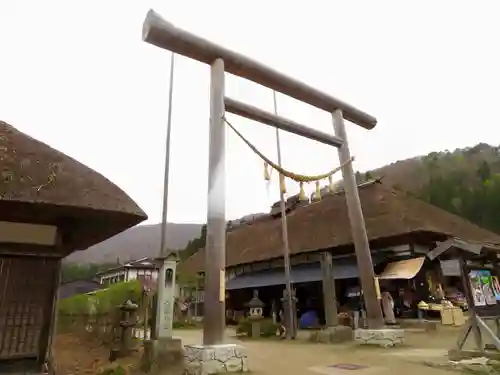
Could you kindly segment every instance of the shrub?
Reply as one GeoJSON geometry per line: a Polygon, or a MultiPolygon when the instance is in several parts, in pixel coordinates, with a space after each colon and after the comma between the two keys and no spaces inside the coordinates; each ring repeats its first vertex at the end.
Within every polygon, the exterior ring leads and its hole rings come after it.
{"type": "Polygon", "coordinates": [[[114,366],[99,370],[96,375],[128,375],[129,373],[129,371],[125,368],[123,366],[117,365],[115,366],[114,366]]]}
{"type": "MultiPolygon", "coordinates": [[[[273,323],[273,320],[269,318],[264,318],[260,320],[260,325],[261,337],[271,337],[276,336],[276,332],[277,332],[279,328],[279,324],[273,323]]],[[[245,335],[249,337],[251,336],[252,328],[252,320],[248,318],[243,318],[238,321],[238,324],[236,330],[237,335],[245,335]]]]}
{"type": "Polygon", "coordinates": [[[195,322],[181,321],[180,321],[174,321],[172,325],[173,329],[192,329],[200,327],[195,322]]]}
{"type": "Polygon", "coordinates": [[[129,282],[115,284],[105,289],[94,292],[92,295],[83,294],[64,299],[59,301],[58,306],[59,312],[66,315],[73,315],[88,314],[92,315],[97,313],[100,314],[110,312],[128,299],[138,302],[141,297],[141,287],[139,281],[133,281],[129,282]]]}

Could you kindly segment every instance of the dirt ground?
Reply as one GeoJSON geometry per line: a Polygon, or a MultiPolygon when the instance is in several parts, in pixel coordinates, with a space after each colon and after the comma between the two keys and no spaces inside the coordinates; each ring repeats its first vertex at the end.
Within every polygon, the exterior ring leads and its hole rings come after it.
{"type": "MultiPolygon", "coordinates": [[[[359,375],[372,374],[403,373],[407,375],[416,375],[424,372],[428,375],[450,374],[450,372],[440,369],[428,367],[422,364],[423,360],[443,357],[452,346],[458,334],[458,329],[441,328],[437,333],[424,333],[406,332],[406,342],[403,347],[388,349],[360,346],[353,343],[333,345],[311,343],[307,341],[308,332],[301,332],[299,339],[293,342],[272,340],[246,341],[240,342],[234,336],[234,332],[227,330],[227,341],[241,343],[247,350],[252,373],[266,375],[292,375],[319,374],[330,375],[355,374],[359,375]],[[338,369],[337,364],[360,365],[363,367],[356,370],[338,369]]],[[[54,357],[59,375],[95,374],[99,369],[108,364],[109,351],[105,347],[80,340],[70,334],[58,334],[54,343],[54,357]]],[[[184,344],[195,344],[201,342],[201,331],[191,330],[176,331],[176,335],[182,338],[184,344]]],[[[122,360],[122,365],[131,362],[137,363],[137,357],[129,360],[122,360]]]]}
{"type": "MultiPolygon", "coordinates": [[[[65,333],[56,335],[53,345],[53,354],[56,371],[56,375],[95,375],[103,368],[107,367],[110,363],[108,359],[110,353],[109,348],[97,341],[90,341],[87,339],[82,339],[70,333],[65,333]]],[[[135,366],[138,362],[139,352],[130,358],[121,359],[116,362],[125,367],[133,363],[135,366]]]]}

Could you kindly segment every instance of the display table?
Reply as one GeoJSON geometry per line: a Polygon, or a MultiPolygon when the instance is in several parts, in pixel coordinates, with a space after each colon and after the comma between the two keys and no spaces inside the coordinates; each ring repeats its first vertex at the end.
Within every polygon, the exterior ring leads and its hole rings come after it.
{"type": "Polygon", "coordinates": [[[459,307],[454,306],[452,307],[444,307],[441,312],[441,323],[444,325],[463,326],[466,322],[464,314],[461,308],[459,307]]]}
{"type": "Polygon", "coordinates": [[[427,319],[429,311],[433,311],[439,313],[440,320],[443,325],[448,325],[461,326],[465,324],[465,318],[461,307],[455,306],[450,302],[445,300],[444,303],[428,303],[421,301],[418,305],[418,314],[420,319],[427,319]]]}
{"type": "Polygon", "coordinates": [[[433,303],[427,303],[423,301],[421,301],[418,305],[418,315],[419,319],[427,319],[428,317],[428,313],[429,311],[438,312],[440,316],[443,308],[443,304],[433,303]]]}

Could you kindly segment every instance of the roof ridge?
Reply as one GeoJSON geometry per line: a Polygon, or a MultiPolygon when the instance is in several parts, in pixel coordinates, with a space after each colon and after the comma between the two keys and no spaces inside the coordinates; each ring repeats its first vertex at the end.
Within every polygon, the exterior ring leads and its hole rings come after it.
{"type": "MultiPolygon", "coordinates": [[[[468,241],[475,241],[485,243],[500,243],[500,235],[480,227],[459,216],[432,205],[412,195],[384,184],[379,179],[360,185],[359,193],[368,236],[371,244],[375,241],[380,245],[382,241],[410,235],[410,240],[416,242],[420,239],[431,242],[440,241],[451,236],[456,236],[468,241]]],[[[296,208],[287,214],[290,251],[291,255],[329,249],[352,247],[353,243],[346,201],[342,192],[326,196],[320,201],[296,208]]],[[[227,233],[227,242],[226,263],[227,267],[283,257],[279,220],[269,220],[249,224],[227,233]]],[[[203,269],[204,250],[201,250],[187,260],[183,267],[190,268],[203,269]]]]}

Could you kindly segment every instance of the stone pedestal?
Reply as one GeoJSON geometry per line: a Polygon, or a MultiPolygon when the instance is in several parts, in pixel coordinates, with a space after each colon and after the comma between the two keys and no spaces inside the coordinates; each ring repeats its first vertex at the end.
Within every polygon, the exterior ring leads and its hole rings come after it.
{"type": "Polygon", "coordinates": [[[185,373],[189,375],[207,375],[227,373],[235,373],[248,372],[248,360],[245,348],[240,345],[234,344],[221,344],[219,345],[186,345],[184,355],[185,373]]]}
{"type": "Polygon", "coordinates": [[[330,327],[320,331],[312,332],[310,336],[310,341],[316,342],[327,343],[337,343],[349,341],[353,340],[353,331],[351,327],[339,325],[340,326],[330,327]]]}
{"type": "Polygon", "coordinates": [[[184,374],[184,352],[181,339],[173,337],[171,338],[159,339],[154,341],[148,340],[144,342],[144,351],[141,360],[141,368],[143,372],[151,374],[161,373],[168,369],[169,374],[184,374]]]}
{"type": "Polygon", "coordinates": [[[260,320],[252,320],[251,323],[251,337],[256,339],[260,338],[261,334],[260,320]]]}
{"type": "Polygon", "coordinates": [[[404,330],[395,328],[384,328],[375,330],[371,329],[356,329],[354,333],[354,337],[355,341],[361,344],[376,345],[387,348],[388,347],[393,347],[404,343],[404,330]]]}

